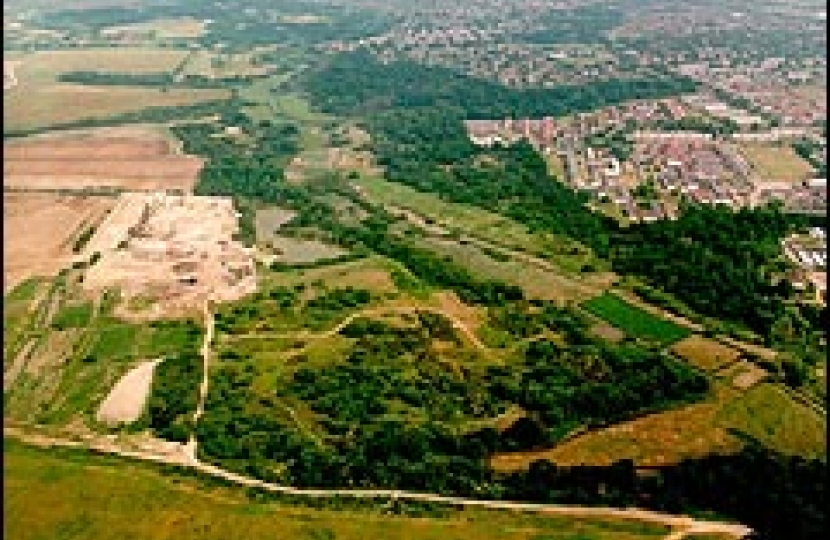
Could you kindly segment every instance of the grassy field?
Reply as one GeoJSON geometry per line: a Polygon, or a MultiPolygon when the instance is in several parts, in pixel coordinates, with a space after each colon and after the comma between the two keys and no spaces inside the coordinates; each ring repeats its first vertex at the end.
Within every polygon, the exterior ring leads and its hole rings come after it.
{"type": "Polygon", "coordinates": [[[253,65],[253,54],[249,53],[243,54],[220,54],[202,50],[194,52],[183,69],[183,75],[196,75],[211,78],[216,78],[258,75],[264,72],[263,67],[253,65]]]}
{"type": "Polygon", "coordinates": [[[745,391],[734,388],[730,382],[716,383],[715,390],[707,400],[665,412],[653,414],[580,435],[552,448],[536,451],[498,454],[491,461],[492,466],[498,471],[510,471],[527,468],[536,459],[547,459],[562,466],[586,465],[607,465],[619,459],[632,459],[637,465],[656,466],[674,464],[685,458],[697,458],[716,453],[726,454],[736,452],[742,447],[744,435],[752,438],[766,447],[787,454],[813,458],[826,456],[825,421],[813,411],[790,398],[780,384],[761,383],[745,391]]]}
{"type": "Polygon", "coordinates": [[[669,321],[658,318],[636,307],[629,304],[614,294],[605,293],[582,304],[582,308],[611,324],[631,336],[653,340],[666,344],[675,342],[688,336],[689,331],[669,321]]]}
{"type": "Polygon", "coordinates": [[[708,372],[715,371],[732,363],[738,359],[741,355],[740,351],[710,339],[697,335],[692,335],[674,344],[671,349],[677,355],[699,368],[708,372]]]}
{"type": "Polygon", "coordinates": [[[184,59],[186,52],[169,49],[135,48],[119,48],[38,52],[23,56],[15,72],[20,83],[11,90],[4,92],[4,128],[5,132],[41,128],[91,118],[103,118],[150,107],[187,105],[227,97],[227,90],[199,89],[163,89],[146,87],[98,87],[57,82],[57,77],[62,73],[81,70],[104,71],[130,73],[169,72],[184,59]]]}
{"type": "Polygon", "coordinates": [[[780,385],[761,383],[749,390],[738,399],[729,402],[719,411],[718,422],[724,427],[734,429],[759,441],[766,446],[773,448],[783,453],[811,457],[826,456],[826,421],[809,408],[793,400],[780,385]]]}
{"type": "Polygon", "coordinates": [[[474,538],[484,540],[642,540],[663,538],[668,532],[665,527],[620,520],[582,519],[475,510],[459,511],[443,510],[434,516],[410,517],[392,514],[379,503],[376,508],[316,509],[285,503],[253,502],[241,488],[228,487],[173,471],[165,472],[151,465],[95,455],[75,450],[42,450],[4,439],[5,476],[4,507],[4,535],[11,540],[25,540],[83,538],[87,540],[122,538],[169,540],[187,538],[232,540],[236,539],[313,540],[360,540],[373,538],[419,540],[458,540],[474,538]]]}
{"type": "Polygon", "coordinates": [[[600,274],[586,274],[581,279],[565,274],[560,274],[538,268],[521,261],[511,260],[500,260],[492,257],[474,245],[461,245],[455,241],[432,238],[425,238],[415,242],[419,246],[439,254],[448,256],[475,274],[484,278],[501,280],[521,287],[529,296],[562,302],[579,302],[601,293],[604,288],[604,284],[600,274]]]}
{"type": "Polygon", "coordinates": [[[654,466],[672,464],[689,457],[703,457],[711,453],[731,453],[740,449],[742,443],[715,422],[722,403],[734,397],[734,392],[727,390],[725,395],[717,396],[703,402],[660,413],[650,415],[578,436],[553,448],[537,451],[500,454],[494,457],[491,462],[495,470],[510,471],[527,468],[536,459],[547,459],[562,466],[587,465],[608,465],[620,459],[632,459],[637,465],[654,466]]]}
{"type": "Polygon", "coordinates": [[[741,151],[758,174],[763,180],[797,182],[810,178],[812,174],[812,166],[797,155],[789,145],[766,144],[754,144],[748,143],[741,145],[741,151]]]}
{"type": "Polygon", "coordinates": [[[386,181],[380,178],[366,176],[355,181],[374,200],[408,209],[445,225],[449,228],[465,232],[500,245],[527,252],[555,263],[565,272],[576,273],[586,264],[591,264],[600,271],[606,269],[602,262],[596,260],[586,249],[571,241],[546,234],[529,232],[526,227],[512,220],[476,207],[444,201],[435,194],[422,192],[401,184],[386,181]]]}

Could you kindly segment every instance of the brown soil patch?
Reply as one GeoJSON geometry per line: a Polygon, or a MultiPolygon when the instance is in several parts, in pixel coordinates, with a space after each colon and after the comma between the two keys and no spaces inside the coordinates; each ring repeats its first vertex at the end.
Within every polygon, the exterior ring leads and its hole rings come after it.
{"type": "Polygon", "coordinates": [[[707,371],[712,371],[717,370],[738,360],[741,356],[741,352],[733,348],[710,339],[697,335],[692,335],[674,344],[671,349],[674,353],[695,366],[707,371]]]}
{"type": "Polygon", "coordinates": [[[39,138],[4,144],[4,159],[3,163],[4,187],[36,189],[79,189],[97,187],[108,187],[141,190],[176,189],[191,191],[204,162],[201,158],[179,154],[177,146],[159,132],[154,140],[147,134],[141,137],[111,135],[106,132],[91,132],[70,137],[39,138]]]}
{"type": "Polygon", "coordinates": [[[61,269],[70,265],[73,260],[71,237],[86,223],[97,222],[114,204],[114,199],[106,197],[89,197],[34,193],[5,192],[3,203],[3,248],[4,294],[26,279],[33,276],[53,276],[61,269]]]}
{"type": "Polygon", "coordinates": [[[479,311],[461,301],[455,293],[451,291],[444,291],[433,294],[437,304],[441,310],[462,322],[471,332],[475,332],[481,325],[481,317],[479,311]]]}
{"type": "Polygon", "coordinates": [[[625,333],[618,329],[606,323],[602,323],[593,326],[590,331],[597,336],[610,342],[615,343],[622,341],[625,337],[625,333]]]}

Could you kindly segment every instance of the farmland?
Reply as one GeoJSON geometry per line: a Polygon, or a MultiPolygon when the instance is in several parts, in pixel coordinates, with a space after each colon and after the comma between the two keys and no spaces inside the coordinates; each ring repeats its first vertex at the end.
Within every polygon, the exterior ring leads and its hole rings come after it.
{"type": "Polygon", "coordinates": [[[674,344],[670,350],[697,367],[706,371],[713,371],[724,367],[736,361],[741,355],[740,351],[711,339],[696,335],[692,335],[674,344]]]}
{"type": "Polygon", "coordinates": [[[687,336],[689,331],[669,321],[657,317],[629,304],[616,295],[609,293],[605,293],[582,304],[582,308],[632,336],[653,340],[663,343],[671,343],[679,340],[687,336]]]}
{"type": "Polygon", "coordinates": [[[87,228],[96,225],[114,205],[114,199],[107,197],[86,197],[45,193],[27,193],[5,191],[3,203],[3,215],[4,225],[3,250],[4,294],[31,276],[54,276],[63,268],[69,266],[73,260],[73,240],[87,228]]]}
{"type": "Polygon", "coordinates": [[[46,450],[28,447],[4,438],[4,454],[6,462],[4,534],[10,538],[55,538],[69,530],[89,540],[109,538],[156,538],[160,540],[195,537],[222,540],[273,538],[276,529],[281,540],[329,539],[354,540],[373,538],[420,540],[459,540],[473,538],[484,540],[579,539],[592,540],[647,540],[664,538],[669,531],[666,527],[622,520],[582,519],[553,516],[530,516],[507,512],[472,510],[414,511],[415,516],[397,515],[394,511],[377,507],[334,509],[305,507],[283,502],[257,502],[237,488],[225,486],[178,471],[71,450],[46,450]]]}
{"type": "Polygon", "coordinates": [[[190,39],[197,38],[205,33],[205,25],[204,21],[188,18],[178,18],[174,19],[159,19],[151,21],[107,27],[101,30],[101,36],[115,38],[121,37],[128,38],[145,38],[158,40],[175,39],[190,39]]]}
{"type": "Polygon", "coordinates": [[[91,130],[30,138],[5,143],[3,167],[4,188],[45,189],[119,188],[133,190],[176,189],[191,192],[203,163],[200,158],[180,154],[178,148],[168,136],[157,130],[131,128],[91,130]]]}
{"type": "Polygon", "coordinates": [[[168,49],[120,48],[116,49],[89,49],[37,52],[21,56],[15,71],[18,84],[4,93],[4,133],[39,129],[91,119],[101,119],[154,107],[184,106],[229,97],[226,90],[176,88],[166,89],[143,87],[100,87],[59,82],[58,78],[61,73],[83,70],[141,74],[172,71],[185,57],[186,52],[168,49]]]}

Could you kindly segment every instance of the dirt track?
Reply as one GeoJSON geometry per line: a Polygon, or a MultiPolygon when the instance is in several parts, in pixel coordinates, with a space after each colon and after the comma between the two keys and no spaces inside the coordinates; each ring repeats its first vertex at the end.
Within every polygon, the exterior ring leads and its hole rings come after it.
{"type": "Polygon", "coordinates": [[[232,336],[228,336],[229,339],[295,338],[300,339],[322,339],[334,337],[355,320],[361,317],[396,313],[401,314],[423,312],[429,312],[446,317],[457,331],[461,332],[472,345],[481,350],[487,350],[487,348],[467,325],[455,316],[442,309],[428,306],[415,306],[411,307],[383,307],[367,309],[351,314],[334,327],[321,333],[291,332],[278,333],[270,332],[261,332],[232,336]]]}

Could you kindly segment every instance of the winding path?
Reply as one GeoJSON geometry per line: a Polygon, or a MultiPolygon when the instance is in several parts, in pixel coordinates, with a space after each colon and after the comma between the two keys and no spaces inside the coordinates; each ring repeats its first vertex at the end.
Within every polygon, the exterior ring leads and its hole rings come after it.
{"type": "Polygon", "coordinates": [[[297,339],[322,339],[334,337],[355,320],[361,317],[394,313],[403,314],[410,313],[427,312],[441,315],[447,318],[455,329],[463,334],[472,345],[481,350],[487,350],[486,346],[482,343],[471,329],[462,321],[453,315],[439,308],[428,306],[386,307],[372,308],[352,313],[331,329],[318,333],[290,332],[259,332],[226,336],[229,340],[278,338],[297,339]]]}
{"type": "Polygon", "coordinates": [[[752,532],[750,528],[740,524],[697,520],[690,517],[673,515],[635,508],[609,508],[470,499],[398,490],[378,489],[373,490],[325,489],[298,488],[270,483],[235,473],[201,461],[188,455],[185,444],[181,446],[182,452],[166,452],[138,449],[124,449],[114,439],[103,436],[91,437],[83,441],[64,439],[25,431],[17,427],[4,426],[4,435],[35,446],[85,448],[93,451],[134,459],[184,467],[243,486],[263,489],[271,492],[294,496],[316,498],[328,498],[343,497],[359,499],[384,499],[425,502],[463,507],[476,507],[495,510],[507,510],[586,518],[630,519],[669,527],[673,529],[666,540],[680,540],[688,534],[724,534],[740,540],[752,532]]]}
{"type": "Polygon", "coordinates": [[[196,409],[193,415],[193,426],[187,444],[182,448],[189,461],[194,464],[198,464],[197,451],[198,443],[195,432],[199,420],[204,413],[205,403],[207,398],[209,386],[209,368],[211,348],[215,330],[215,318],[211,309],[210,300],[206,300],[203,307],[203,311],[205,319],[205,326],[206,330],[201,349],[201,355],[203,359],[202,379],[199,391],[199,396],[196,409]]]}

